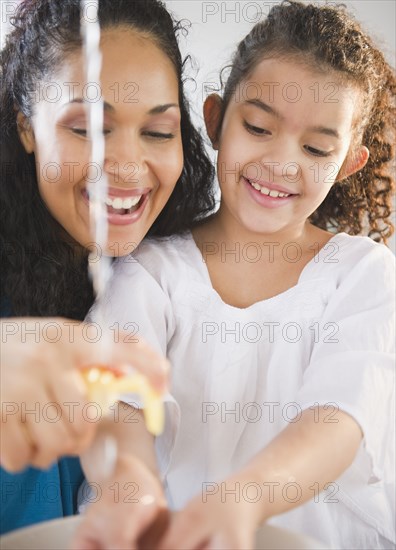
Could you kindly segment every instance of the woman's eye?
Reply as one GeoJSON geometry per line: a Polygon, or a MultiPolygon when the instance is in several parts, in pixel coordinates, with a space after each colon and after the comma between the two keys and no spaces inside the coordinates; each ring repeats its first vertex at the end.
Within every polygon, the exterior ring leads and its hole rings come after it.
{"type": "Polygon", "coordinates": [[[142,134],[144,135],[157,140],[167,140],[171,139],[175,137],[175,135],[171,133],[166,133],[151,131],[146,131],[142,134]]]}
{"type": "Polygon", "coordinates": [[[326,152],[310,146],[304,146],[305,150],[311,154],[315,156],[323,157],[327,157],[330,156],[331,152],[326,152]]]}
{"type": "Polygon", "coordinates": [[[267,135],[271,135],[271,132],[263,128],[260,128],[250,124],[248,122],[244,121],[244,126],[248,132],[254,135],[260,135],[258,136],[267,135]]]}
{"type": "Polygon", "coordinates": [[[86,137],[87,133],[87,131],[86,129],[78,128],[72,128],[72,132],[78,135],[80,135],[86,137]]]}
{"type": "MultiPolygon", "coordinates": [[[[81,128],[72,128],[72,132],[78,135],[83,137],[87,137],[88,131],[87,129],[81,128]]],[[[108,129],[104,129],[103,132],[104,135],[108,135],[110,132],[110,130],[108,129]]]]}

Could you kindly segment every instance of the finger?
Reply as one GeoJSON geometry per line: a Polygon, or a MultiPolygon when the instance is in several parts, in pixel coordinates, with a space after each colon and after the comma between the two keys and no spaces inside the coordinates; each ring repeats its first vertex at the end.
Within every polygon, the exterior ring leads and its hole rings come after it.
{"type": "MultiPolygon", "coordinates": [[[[51,443],[51,436],[44,437],[38,433],[39,426],[42,425],[42,414],[45,407],[49,400],[48,395],[44,387],[35,385],[32,385],[30,394],[34,396],[34,401],[30,401],[20,400],[19,411],[15,418],[17,422],[14,433],[14,428],[11,434],[9,429],[7,434],[3,434],[2,441],[2,448],[4,443],[7,448],[15,443],[13,458],[14,464],[18,464],[18,470],[27,464],[34,465],[35,456],[43,450],[47,445],[51,443]],[[15,453],[21,453],[21,457],[17,457],[15,453]]],[[[22,393],[27,394],[24,390],[22,393]]]]}
{"type": "MultiPolygon", "coordinates": [[[[129,365],[142,374],[147,377],[148,381],[161,393],[166,391],[168,380],[169,364],[167,360],[157,353],[152,350],[145,342],[141,341],[134,343],[122,341],[122,334],[119,342],[113,342],[109,351],[109,355],[108,362],[115,367],[121,367],[125,365],[129,365]]],[[[72,360],[77,366],[84,367],[96,364],[103,364],[103,347],[85,339],[83,333],[83,327],[76,331],[76,336],[75,343],[71,346],[72,360]]]]}
{"type": "Polygon", "coordinates": [[[58,379],[52,378],[50,391],[54,398],[54,402],[58,404],[61,415],[64,422],[73,441],[73,454],[82,454],[92,444],[99,422],[99,418],[92,417],[87,399],[87,392],[85,384],[80,372],[73,369],[60,372],[58,379]]]}
{"type": "Polygon", "coordinates": [[[104,514],[99,512],[96,517],[89,515],[85,518],[77,531],[73,540],[72,548],[76,550],[99,550],[112,550],[116,548],[118,550],[136,550],[136,545],[130,529],[130,524],[133,523],[133,516],[130,522],[114,521],[105,520],[104,514]]]}
{"type": "Polygon", "coordinates": [[[165,358],[155,352],[143,341],[135,343],[121,343],[114,345],[111,357],[115,364],[131,366],[135,370],[145,376],[153,387],[161,393],[167,391],[168,381],[168,377],[170,368],[169,363],[165,358]]]}
{"type": "Polygon", "coordinates": [[[38,415],[29,415],[26,419],[26,428],[27,432],[30,436],[34,449],[33,455],[30,462],[32,466],[39,468],[47,468],[61,456],[64,455],[73,454],[76,448],[76,441],[70,429],[70,425],[66,418],[62,416],[62,410],[59,404],[51,394],[46,392],[41,397],[41,401],[39,402],[38,415]]]}
{"type": "Polygon", "coordinates": [[[170,515],[168,509],[162,507],[158,512],[154,520],[148,527],[142,534],[139,538],[138,542],[138,546],[139,550],[151,550],[157,547],[159,542],[166,532],[169,526],[170,522],[170,515]]]}
{"type": "Polygon", "coordinates": [[[184,512],[177,514],[164,538],[159,542],[159,550],[194,550],[205,545],[208,542],[209,534],[206,530],[201,518],[196,513],[185,510],[184,512]]]}
{"type": "Polygon", "coordinates": [[[86,533],[83,529],[79,528],[74,535],[72,539],[71,546],[71,550],[105,550],[105,548],[97,539],[92,533],[86,533]]]}
{"type": "Polygon", "coordinates": [[[0,457],[1,466],[8,471],[14,473],[21,471],[29,464],[34,454],[34,448],[31,436],[28,433],[25,426],[16,418],[10,418],[6,422],[2,422],[1,449],[1,459],[0,457]]]}

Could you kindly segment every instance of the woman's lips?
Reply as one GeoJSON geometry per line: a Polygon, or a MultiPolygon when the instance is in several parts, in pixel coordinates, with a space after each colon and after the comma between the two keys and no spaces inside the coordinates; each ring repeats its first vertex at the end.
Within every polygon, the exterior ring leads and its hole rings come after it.
{"type": "MultiPolygon", "coordinates": [[[[150,195],[151,189],[144,188],[125,190],[109,188],[107,195],[107,202],[112,201],[112,204],[106,204],[107,216],[108,223],[114,225],[128,225],[136,222],[142,215],[150,195]],[[118,205],[117,200],[125,202],[129,199],[134,200],[140,196],[139,203],[128,208],[123,208],[121,203],[119,208],[115,208],[114,205],[118,205]]],[[[84,201],[88,207],[90,202],[88,193],[86,189],[82,189],[82,194],[84,201]]]]}

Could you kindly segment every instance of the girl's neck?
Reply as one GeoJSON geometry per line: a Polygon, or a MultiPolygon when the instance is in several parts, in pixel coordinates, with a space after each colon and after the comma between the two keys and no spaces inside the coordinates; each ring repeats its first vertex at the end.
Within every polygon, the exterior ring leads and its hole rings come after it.
{"type": "Polygon", "coordinates": [[[193,230],[193,237],[202,254],[213,287],[225,303],[240,308],[246,308],[253,304],[281,294],[298,283],[302,271],[307,264],[327,242],[331,238],[331,234],[311,225],[307,222],[300,227],[290,228],[284,231],[269,234],[255,233],[246,230],[232,218],[220,210],[193,230]]]}
{"type": "Polygon", "coordinates": [[[311,246],[316,242],[326,241],[331,237],[330,233],[322,230],[314,226],[307,220],[293,226],[289,226],[279,231],[267,233],[257,232],[251,231],[236,221],[226,208],[221,206],[217,212],[202,222],[193,232],[194,237],[196,241],[209,241],[231,246],[238,242],[241,247],[254,243],[260,244],[264,243],[275,244],[276,242],[276,247],[282,248],[286,246],[290,243],[295,243],[303,249],[311,246]]]}

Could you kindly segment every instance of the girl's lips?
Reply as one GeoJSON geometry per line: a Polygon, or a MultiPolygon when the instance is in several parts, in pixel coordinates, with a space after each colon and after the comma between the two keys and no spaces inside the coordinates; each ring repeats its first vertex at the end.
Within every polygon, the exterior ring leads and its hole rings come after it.
{"type": "Polygon", "coordinates": [[[257,184],[261,187],[264,187],[270,190],[273,190],[278,192],[287,194],[294,195],[296,194],[282,186],[264,181],[252,179],[245,178],[249,183],[253,184],[257,184]]]}
{"type": "MultiPolygon", "coordinates": [[[[130,213],[125,213],[121,214],[108,211],[112,207],[107,207],[107,219],[109,224],[122,226],[123,225],[129,225],[136,222],[142,215],[150,195],[151,189],[144,188],[127,190],[116,190],[109,188],[107,195],[112,198],[118,198],[116,197],[124,198],[137,196],[141,195],[141,198],[137,206],[136,210],[130,213]],[[119,193],[122,192],[122,195],[119,193]]],[[[82,192],[83,199],[89,209],[89,196],[85,188],[82,192]]]]}
{"type": "Polygon", "coordinates": [[[247,189],[254,201],[264,207],[273,208],[282,207],[298,197],[298,195],[294,194],[287,197],[273,197],[263,194],[259,191],[254,188],[249,181],[243,175],[242,177],[243,183],[247,189]]]}

